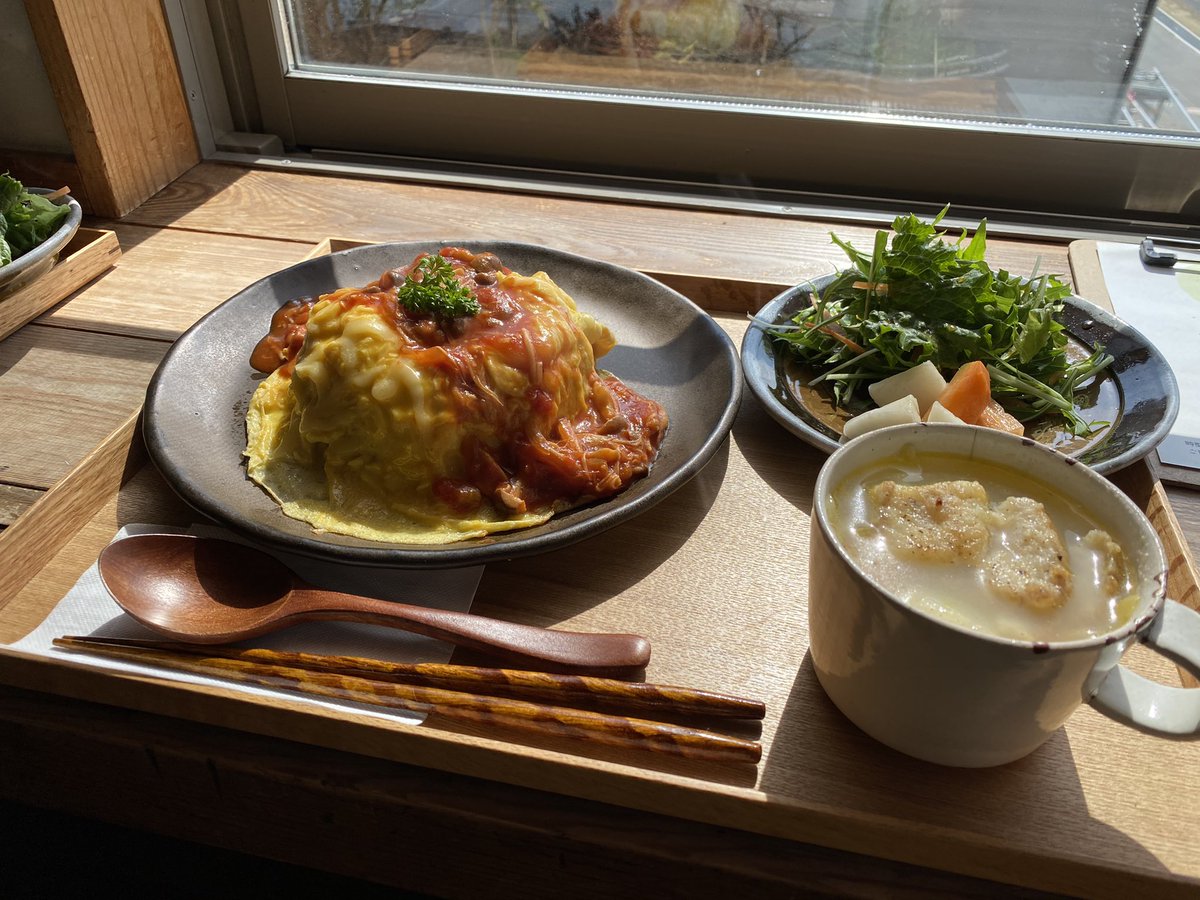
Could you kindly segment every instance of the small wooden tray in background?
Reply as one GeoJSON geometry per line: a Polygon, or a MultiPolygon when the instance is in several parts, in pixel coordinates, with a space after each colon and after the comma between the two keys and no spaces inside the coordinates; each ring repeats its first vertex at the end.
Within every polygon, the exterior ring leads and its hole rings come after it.
{"type": "MultiPolygon", "coordinates": [[[[249,698],[239,691],[99,671],[75,660],[46,660],[5,647],[39,624],[121,524],[137,520],[184,525],[190,515],[143,458],[135,416],[0,536],[0,681],[14,685],[682,818],[1048,890],[1092,896],[1188,896],[1200,886],[1200,861],[1194,852],[1200,829],[1200,744],[1147,737],[1082,708],[1046,746],[1020,762],[993,770],[955,770],[918,763],[876,744],[849,725],[825,699],[807,661],[804,604],[808,515],[812,483],[824,456],[786,434],[747,396],[730,440],[705,470],[675,495],[632,522],[563,551],[487,567],[475,611],[538,624],[645,633],[656,643],[649,679],[739,692],[768,702],[763,762],[751,771],[657,765],[644,755],[575,756],[558,746],[521,743],[432,721],[419,728],[366,719],[352,711],[315,711],[292,701],[249,698]]],[[[1196,606],[1197,574],[1163,490],[1145,467],[1137,464],[1115,479],[1146,511],[1168,547],[1171,595],[1196,606]]],[[[728,296],[716,281],[698,295],[735,341],[746,331],[745,305],[774,287],[737,284],[728,296]]],[[[1173,680],[1174,666],[1139,647],[1130,664],[1161,680],[1173,680]]],[[[328,240],[312,254],[348,249],[363,242],[328,240]]],[[[659,274],[667,284],[687,276],[659,274]]]]}
{"type": "Polygon", "coordinates": [[[122,253],[116,233],[110,230],[80,227],[61,252],[58,260],[49,271],[11,294],[0,297],[0,341],[61,301],[115,264],[122,253]]]}

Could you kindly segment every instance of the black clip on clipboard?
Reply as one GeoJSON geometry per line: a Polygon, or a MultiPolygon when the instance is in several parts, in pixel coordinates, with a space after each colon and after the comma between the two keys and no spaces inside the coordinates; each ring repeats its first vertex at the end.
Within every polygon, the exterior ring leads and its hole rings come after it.
{"type": "Polygon", "coordinates": [[[1178,254],[1159,248],[1168,247],[1179,249],[1200,251],[1200,241],[1191,240],[1145,237],[1141,243],[1139,253],[1140,259],[1145,265],[1158,268],[1173,268],[1179,259],[1178,254]]]}

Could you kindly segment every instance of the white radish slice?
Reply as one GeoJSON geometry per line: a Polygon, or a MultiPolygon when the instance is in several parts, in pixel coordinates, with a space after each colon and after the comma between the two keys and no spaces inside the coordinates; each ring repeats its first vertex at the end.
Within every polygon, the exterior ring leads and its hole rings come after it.
{"type": "Polygon", "coordinates": [[[928,360],[916,366],[886,378],[869,386],[868,392],[877,405],[882,407],[911,393],[915,398],[923,416],[946,388],[947,382],[934,364],[928,360]]]}
{"type": "Polygon", "coordinates": [[[928,412],[924,416],[923,420],[928,423],[937,423],[966,424],[962,419],[947,409],[939,401],[934,401],[928,412]]]}
{"type": "Polygon", "coordinates": [[[848,440],[873,430],[899,424],[912,423],[919,423],[921,419],[917,399],[910,394],[883,406],[862,413],[849,419],[845,424],[843,430],[843,439],[848,440]]]}

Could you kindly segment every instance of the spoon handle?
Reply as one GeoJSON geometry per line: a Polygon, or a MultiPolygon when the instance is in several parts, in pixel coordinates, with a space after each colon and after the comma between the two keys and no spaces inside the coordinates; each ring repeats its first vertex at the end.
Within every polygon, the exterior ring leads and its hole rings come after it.
{"type": "Polygon", "coordinates": [[[468,613],[416,606],[309,588],[299,588],[291,595],[297,610],[287,617],[293,621],[327,620],[350,621],[402,629],[457,645],[563,670],[631,669],[644,667],[649,661],[651,649],[648,639],[634,634],[588,633],[555,630],[509,622],[468,613]]]}

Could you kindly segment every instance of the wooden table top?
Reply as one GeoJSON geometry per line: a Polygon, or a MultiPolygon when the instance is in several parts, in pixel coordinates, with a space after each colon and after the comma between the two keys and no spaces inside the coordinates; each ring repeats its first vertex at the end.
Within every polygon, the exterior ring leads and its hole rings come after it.
{"type": "MultiPolygon", "coordinates": [[[[522,896],[554,896],[568,880],[584,896],[609,896],[645,883],[643,871],[655,872],[701,897],[752,887],[768,897],[802,888],[849,895],[900,883],[927,893],[1014,893],[998,885],[923,868],[689,822],[277,740],[12,688],[0,688],[0,769],[0,795],[437,894],[463,893],[506,870],[519,875],[522,896]],[[399,867],[389,858],[381,825],[413,847],[399,867]],[[448,844],[463,851],[451,866],[438,861],[448,844]],[[269,806],[278,829],[261,829],[257,820],[269,806]],[[204,810],[199,819],[178,814],[183,808],[204,810]]],[[[543,244],[654,273],[788,285],[831,271],[840,257],[823,222],[302,175],[202,163],[119,222],[94,223],[117,232],[123,251],[118,266],[0,344],[0,422],[21,424],[0,438],[0,525],[11,524],[139,407],[150,376],[171,342],[198,317],[256,279],[298,261],[328,236],[365,240],[514,240],[543,244]]],[[[1070,272],[1065,242],[989,239],[989,262],[1012,270],[1070,272]]],[[[1200,493],[1170,486],[1166,493],[1193,555],[1200,555],[1200,493]]],[[[868,247],[874,228],[837,224],[837,233],[868,247]]]]}

